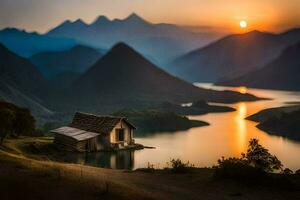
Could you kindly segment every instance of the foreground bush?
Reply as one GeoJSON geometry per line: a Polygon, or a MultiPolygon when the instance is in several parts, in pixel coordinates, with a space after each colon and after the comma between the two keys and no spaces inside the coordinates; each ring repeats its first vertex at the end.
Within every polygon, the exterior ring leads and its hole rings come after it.
{"type": "Polygon", "coordinates": [[[194,167],[194,165],[189,163],[189,162],[184,163],[184,162],[179,159],[171,159],[170,161],[171,167],[172,168],[170,168],[172,172],[177,173],[184,173],[188,172],[188,170],[194,167]]]}
{"type": "Polygon", "coordinates": [[[35,128],[35,120],[28,109],[25,108],[21,108],[13,104],[1,101],[0,102],[0,132],[1,142],[4,142],[3,141],[7,135],[11,135],[15,136],[24,135],[32,136],[41,135],[41,133],[36,131],[35,128]]]}
{"type": "Polygon", "coordinates": [[[12,111],[8,109],[1,109],[0,112],[0,134],[1,138],[0,143],[2,143],[5,137],[11,133],[13,129],[13,126],[14,116],[12,111]]]}
{"type": "Polygon", "coordinates": [[[248,161],[242,158],[229,158],[225,159],[223,156],[222,158],[218,160],[218,164],[215,168],[215,176],[217,177],[228,178],[232,178],[242,180],[246,179],[251,180],[249,179],[257,178],[262,176],[266,173],[262,171],[250,165],[249,165],[248,161]]]}
{"type": "Polygon", "coordinates": [[[252,179],[256,179],[262,177],[268,173],[276,171],[280,171],[283,173],[292,173],[287,170],[283,171],[282,167],[283,167],[282,163],[278,160],[276,156],[270,154],[268,150],[259,144],[259,141],[256,139],[251,139],[249,142],[247,153],[242,153],[241,158],[229,158],[225,159],[224,157],[218,161],[218,165],[214,167],[215,169],[215,173],[216,177],[222,177],[238,179],[245,179],[243,178],[252,179]]]}

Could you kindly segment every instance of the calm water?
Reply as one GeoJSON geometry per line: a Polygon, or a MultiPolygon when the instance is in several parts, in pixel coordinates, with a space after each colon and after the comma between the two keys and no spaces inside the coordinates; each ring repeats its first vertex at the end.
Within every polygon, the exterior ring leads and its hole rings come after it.
{"type": "Polygon", "coordinates": [[[285,166],[295,170],[300,168],[300,143],[276,136],[272,136],[256,128],[256,123],[245,120],[246,117],[255,113],[263,109],[285,105],[285,102],[300,101],[300,92],[292,92],[239,88],[219,87],[209,84],[195,84],[198,86],[220,90],[229,89],[235,90],[241,92],[248,92],[258,96],[271,98],[274,100],[251,102],[246,102],[229,104],[238,111],[227,113],[208,114],[199,116],[193,116],[189,118],[210,122],[210,126],[190,129],[186,131],[156,133],[150,136],[142,137],[136,136],[136,142],[149,146],[153,146],[157,149],[148,149],[132,152],[126,152],[114,154],[108,154],[98,153],[90,155],[84,159],[86,164],[105,167],[118,168],[135,168],[146,167],[148,162],[160,168],[164,167],[171,158],[179,158],[185,161],[189,161],[199,167],[209,167],[216,164],[217,160],[222,157],[237,156],[246,151],[248,142],[250,138],[258,138],[262,145],[266,147],[282,161],[285,166]]]}

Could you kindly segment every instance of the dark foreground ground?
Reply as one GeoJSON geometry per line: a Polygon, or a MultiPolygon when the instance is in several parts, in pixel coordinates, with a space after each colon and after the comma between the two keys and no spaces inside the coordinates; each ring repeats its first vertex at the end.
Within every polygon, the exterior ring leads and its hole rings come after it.
{"type": "Polygon", "coordinates": [[[248,180],[237,181],[222,179],[214,179],[214,169],[195,169],[183,174],[178,174],[163,170],[157,170],[153,172],[115,170],[98,168],[74,164],[66,164],[44,160],[38,160],[27,157],[18,147],[13,145],[15,142],[10,142],[0,148],[0,192],[1,200],[12,199],[98,199],[213,199],[268,199],[272,200],[277,199],[300,199],[300,175],[288,175],[288,184],[267,184],[258,182],[249,184],[248,180]]]}

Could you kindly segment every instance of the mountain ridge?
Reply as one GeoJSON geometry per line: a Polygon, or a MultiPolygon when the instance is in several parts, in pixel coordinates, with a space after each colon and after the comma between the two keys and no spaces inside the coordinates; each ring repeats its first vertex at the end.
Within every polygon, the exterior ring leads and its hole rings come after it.
{"type": "Polygon", "coordinates": [[[45,122],[45,120],[62,120],[71,116],[70,114],[77,110],[96,113],[111,113],[126,108],[147,108],[165,101],[177,103],[190,102],[197,100],[224,103],[231,103],[239,101],[252,101],[260,99],[252,95],[229,91],[216,91],[199,88],[177,78],[172,76],[144,58],[141,54],[131,47],[123,43],[119,43],[101,58],[82,75],[66,73],[54,80],[55,84],[50,81],[46,81],[33,64],[27,59],[19,56],[9,50],[4,46],[0,46],[0,66],[0,97],[4,100],[30,109],[40,122],[45,122]],[[66,78],[73,80],[66,83],[66,78]]]}
{"type": "Polygon", "coordinates": [[[211,35],[207,33],[195,33],[173,24],[162,24],[164,23],[157,24],[149,22],[138,15],[134,13],[123,19],[115,19],[111,20],[102,15],[98,16],[92,23],[88,24],[84,27],[77,26],[71,23],[68,26],[61,24],[49,30],[46,34],[47,36],[72,38],[84,44],[95,47],[110,48],[119,42],[124,42],[132,46],[144,55],[148,55],[160,61],[160,64],[164,63],[168,60],[176,56],[193,49],[206,44],[211,41],[217,38],[215,34],[211,35]]]}
{"type": "Polygon", "coordinates": [[[241,85],[249,87],[261,88],[268,89],[274,89],[300,91],[300,60],[299,56],[300,48],[300,41],[298,43],[287,48],[286,48],[278,58],[264,66],[260,69],[235,79],[224,81],[216,84],[234,86],[241,85]]]}
{"type": "Polygon", "coordinates": [[[34,65],[28,60],[19,56],[12,52],[6,47],[0,43],[0,95],[1,99],[21,106],[30,108],[35,116],[47,118],[54,113],[49,109],[43,105],[43,101],[39,98],[38,94],[40,89],[46,85],[46,83],[42,75],[38,71],[34,65]]]}
{"type": "Polygon", "coordinates": [[[91,47],[79,44],[67,50],[63,51],[50,51],[37,53],[30,57],[31,62],[37,66],[39,70],[43,75],[49,79],[53,78],[58,75],[67,72],[82,73],[85,71],[101,57],[102,53],[91,47]]]}
{"type": "Polygon", "coordinates": [[[169,69],[172,73],[181,77],[182,78],[191,82],[198,81],[211,82],[215,82],[221,79],[227,79],[231,77],[236,77],[257,69],[278,57],[283,49],[292,44],[300,41],[300,29],[295,29],[278,34],[275,34],[266,32],[254,31],[242,34],[233,34],[220,39],[202,48],[192,51],[177,58],[171,63],[169,65],[169,69]]]}
{"type": "Polygon", "coordinates": [[[41,51],[54,50],[63,50],[71,47],[75,45],[76,43],[77,42],[73,39],[61,38],[55,38],[40,34],[36,32],[27,32],[24,30],[19,29],[15,28],[7,28],[0,30],[0,43],[4,44],[7,47],[12,51],[17,54],[23,57],[29,57],[32,55],[41,51]]]}
{"type": "Polygon", "coordinates": [[[116,111],[122,108],[143,107],[162,102],[167,101],[180,103],[189,101],[202,99],[207,101],[220,102],[234,102],[242,100],[258,100],[258,98],[248,94],[244,95],[236,92],[227,91],[221,92],[199,88],[169,74],[153,64],[136,51],[131,47],[123,43],[118,43],[106,54],[91,67],[79,78],[74,82],[68,90],[68,92],[64,92],[65,100],[69,104],[76,105],[75,107],[79,107],[86,111],[94,110],[99,110],[103,111],[105,105],[114,105],[108,109],[116,111]]]}

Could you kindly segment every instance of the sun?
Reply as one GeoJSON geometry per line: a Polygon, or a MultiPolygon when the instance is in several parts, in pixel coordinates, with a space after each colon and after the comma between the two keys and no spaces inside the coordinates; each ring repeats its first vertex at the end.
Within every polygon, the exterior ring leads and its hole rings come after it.
{"type": "Polygon", "coordinates": [[[248,24],[245,20],[241,20],[243,21],[240,21],[240,26],[241,28],[245,28],[249,25],[248,24]]]}

